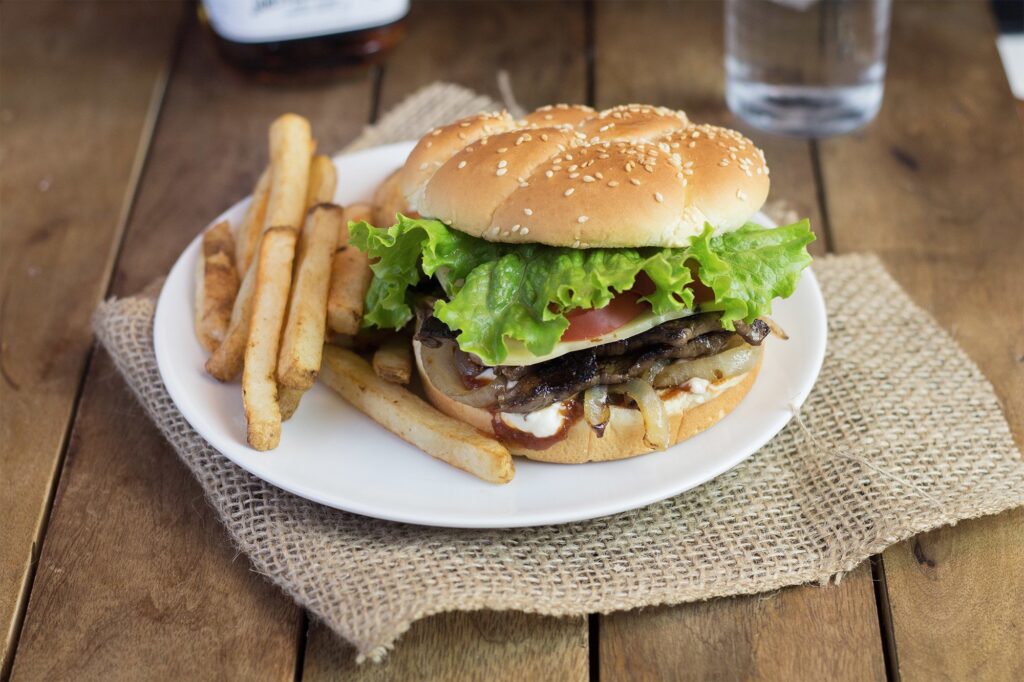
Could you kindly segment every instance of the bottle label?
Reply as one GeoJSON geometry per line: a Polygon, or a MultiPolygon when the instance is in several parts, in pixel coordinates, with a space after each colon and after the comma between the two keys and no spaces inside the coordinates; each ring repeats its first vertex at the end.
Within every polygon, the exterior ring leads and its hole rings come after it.
{"type": "Polygon", "coordinates": [[[405,16],[409,9],[409,0],[203,0],[204,9],[212,27],[222,38],[239,43],[262,43],[299,39],[366,29],[389,24],[405,16]]]}

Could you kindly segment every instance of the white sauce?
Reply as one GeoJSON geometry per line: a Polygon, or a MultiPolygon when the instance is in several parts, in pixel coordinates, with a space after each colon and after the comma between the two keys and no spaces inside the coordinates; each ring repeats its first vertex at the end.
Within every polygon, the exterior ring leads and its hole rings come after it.
{"type": "Polygon", "coordinates": [[[497,378],[493,368],[489,367],[473,377],[475,380],[489,383],[494,381],[497,378]]]}
{"type": "Polygon", "coordinates": [[[708,380],[698,377],[693,377],[686,382],[684,388],[695,394],[706,394],[711,384],[708,380]]]}
{"type": "Polygon", "coordinates": [[[539,438],[554,436],[562,427],[565,416],[564,406],[562,402],[556,402],[542,409],[528,413],[509,413],[503,412],[499,413],[500,418],[507,426],[532,435],[539,438]]]}

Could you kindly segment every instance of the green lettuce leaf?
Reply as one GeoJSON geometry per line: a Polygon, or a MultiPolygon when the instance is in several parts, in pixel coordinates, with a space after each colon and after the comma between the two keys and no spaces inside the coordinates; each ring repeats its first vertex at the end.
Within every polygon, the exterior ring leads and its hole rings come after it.
{"type": "Polygon", "coordinates": [[[485,364],[500,364],[507,356],[507,339],[520,340],[533,355],[544,355],[552,350],[569,324],[564,311],[605,307],[615,294],[631,288],[642,271],[654,284],[654,291],[645,297],[656,315],[693,307],[693,291],[685,286],[693,281],[693,269],[715,294],[715,302],[702,304],[702,309],[721,310],[728,329],[736,319],[750,320],[769,312],[772,298],[791,295],[802,269],[811,261],[804,247],[814,238],[806,221],[771,230],[752,224],[721,236],[713,236],[709,225],[687,248],[575,249],[529,244],[512,245],[488,242],[451,229],[436,220],[412,219],[400,215],[394,227],[377,229],[364,222],[349,224],[351,243],[368,254],[375,275],[367,295],[364,324],[398,329],[412,318],[411,289],[426,277],[435,276],[449,298],[436,304],[434,314],[457,333],[461,349],[477,355],[485,364]]]}

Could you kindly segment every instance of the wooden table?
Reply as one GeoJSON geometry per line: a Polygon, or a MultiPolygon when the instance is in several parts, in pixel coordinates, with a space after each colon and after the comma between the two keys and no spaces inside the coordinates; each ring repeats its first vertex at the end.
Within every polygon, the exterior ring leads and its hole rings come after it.
{"type": "MultiPolygon", "coordinates": [[[[714,3],[416,3],[407,40],[385,66],[349,81],[323,86],[267,87],[248,82],[221,64],[189,3],[84,2],[2,4],[0,84],[2,195],[2,455],[0,461],[0,622],[4,628],[3,673],[17,680],[112,678],[151,679],[605,679],[1024,679],[1024,513],[1020,510],[927,533],[890,548],[831,587],[803,586],[764,595],[585,618],[557,619],[502,613],[440,615],[414,625],[384,666],[355,667],[350,652],[235,553],[194,481],[145,417],[103,353],[95,350],[89,327],[90,312],[104,296],[132,294],[166,271],[206,221],[247,192],[264,160],[266,124],[279,113],[293,109],[311,118],[322,149],[339,149],[379,115],[421,85],[443,78],[496,96],[495,73],[506,68],[525,107],[560,101],[608,105],[637,100],[687,109],[694,119],[738,125],[723,106],[721,7],[714,3]]],[[[811,143],[750,133],[772,162],[773,197],[786,199],[817,228],[817,253],[875,250],[906,289],[953,334],[996,387],[1019,444],[1024,435],[1024,139],[998,56],[986,2],[896,2],[885,104],[876,122],[854,135],[811,143]]]]}

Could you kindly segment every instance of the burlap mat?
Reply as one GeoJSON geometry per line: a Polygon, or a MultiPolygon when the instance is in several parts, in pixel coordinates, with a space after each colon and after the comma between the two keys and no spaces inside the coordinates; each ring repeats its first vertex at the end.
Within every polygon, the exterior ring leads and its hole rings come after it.
{"type": "MultiPolygon", "coordinates": [[[[736,468],[697,489],[643,509],[583,523],[511,530],[452,530],[390,523],[330,509],[281,491],[232,464],[196,434],[175,407],[160,380],[152,345],[153,298],[144,296],[106,301],[94,316],[97,335],[149,415],[200,482],[233,539],[257,569],[355,646],[360,657],[379,658],[415,620],[446,610],[509,609],[560,615],[600,612],[758,592],[837,577],[889,545],[925,530],[1024,504],[1024,467],[990,383],[944,331],[907,297],[873,256],[856,255],[818,259],[814,264],[829,310],[829,347],[822,373],[799,417],[762,450],[736,468]]],[[[355,147],[417,137],[433,125],[493,103],[455,86],[434,86],[414,96],[364,134],[355,147]]]]}

